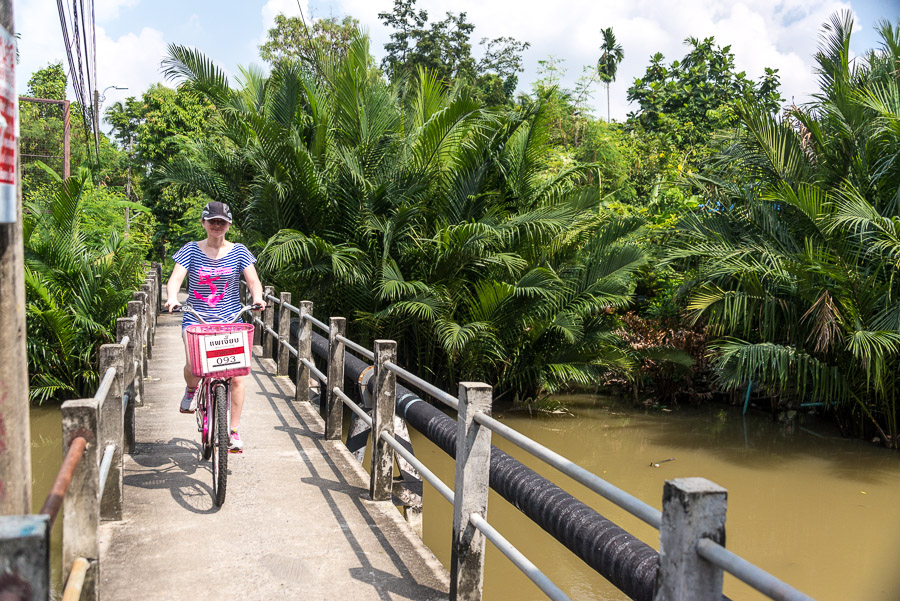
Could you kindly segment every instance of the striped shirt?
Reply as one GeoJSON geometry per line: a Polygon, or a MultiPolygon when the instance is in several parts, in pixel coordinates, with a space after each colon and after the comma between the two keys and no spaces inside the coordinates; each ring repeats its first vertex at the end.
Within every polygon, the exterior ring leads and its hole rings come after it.
{"type": "MultiPolygon", "coordinates": [[[[201,250],[196,242],[192,240],[173,255],[173,260],[187,270],[188,284],[188,304],[208,322],[222,322],[239,311],[241,307],[240,288],[239,284],[241,275],[245,268],[254,264],[257,260],[243,244],[236,243],[224,256],[217,259],[211,259],[201,250]]],[[[183,313],[182,329],[200,322],[191,313],[183,313]]]]}

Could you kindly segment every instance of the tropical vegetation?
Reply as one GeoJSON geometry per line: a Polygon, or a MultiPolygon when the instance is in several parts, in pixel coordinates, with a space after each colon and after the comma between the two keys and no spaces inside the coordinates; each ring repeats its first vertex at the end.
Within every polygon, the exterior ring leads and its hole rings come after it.
{"type": "MultiPolygon", "coordinates": [[[[198,234],[198,209],[210,199],[225,201],[235,209],[234,235],[256,251],[265,281],[316,303],[317,313],[348,316],[354,339],[394,338],[408,367],[444,386],[464,378],[490,381],[502,402],[535,403],[558,391],[614,385],[652,404],[727,400],[747,391],[772,410],[809,408],[830,414],[847,435],[873,437],[890,447],[900,445],[896,398],[900,325],[896,268],[900,247],[900,90],[900,23],[880,22],[881,47],[855,58],[849,53],[853,19],[841,12],[824,25],[817,60],[820,87],[811,104],[782,108],[778,70],[768,69],[756,82],[737,70],[732,49],[711,38],[687,38],[685,56],[670,63],[658,52],[626,92],[636,109],[622,122],[611,121],[610,92],[626,50],[609,27],[598,32],[598,57],[571,90],[563,84],[566,65],[554,56],[540,61],[539,77],[523,93],[518,84],[526,42],[504,37],[472,45],[475,27],[462,12],[435,22],[411,0],[395,0],[393,9],[378,16],[393,31],[379,65],[352,16],[307,21],[280,16],[259,51],[268,69],[244,68],[234,83],[201,51],[173,44],[163,67],[174,88],[158,85],[107,110],[115,143],[101,143],[102,167],[78,158],[94,172],[30,187],[27,231],[29,344],[34,399],[66,398],[90,380],[95,344],[108,339],[125,290],[142,258],[160,258],[198,234]],[[109,233],[126,206],[140,215],[122,239],[109,233]],[[598,83],[606,89],[607,119],[595,118],[590,103],[598,83]],[[139,204],[128,204],[120,190],[127,186],[139,204]]],[[[34,93],[56,98],[65,88],[61,67],[52,66],[33,76],[34,93]]],[[[52,117],[29,107],[22,130],[52,138],[52,117]]]]}

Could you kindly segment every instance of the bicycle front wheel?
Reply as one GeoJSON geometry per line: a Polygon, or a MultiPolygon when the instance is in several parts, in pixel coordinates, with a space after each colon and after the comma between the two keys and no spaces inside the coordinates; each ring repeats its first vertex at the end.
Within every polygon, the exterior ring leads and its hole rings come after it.
{"type": "Polygon", "coordinates": [[[213,432],[212,449],[212,460],[213,494],[215,505],[220,506],[224,503],[226,491],[227,469],[229,434],[227,420],[228,401],[226,388],[223,383],[217,383],[214,388],[213,393],[214,408],[213,413],[213,422],[209,425],[213,432]]]}

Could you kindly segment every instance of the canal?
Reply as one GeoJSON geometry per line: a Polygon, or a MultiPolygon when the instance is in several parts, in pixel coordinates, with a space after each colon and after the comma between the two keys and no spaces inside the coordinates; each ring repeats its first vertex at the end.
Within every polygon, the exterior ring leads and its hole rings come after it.
{"type": "MultiPolygon", "coordinates": [[[[499,419],[659,509],[665,479],[702,475],[728,489],[727,547],[820,601],[897,601],[900,597],[900,577],[896,570],[896,546],[900,528],[900,455],[865,441],[841,439],[827,422],[776,423],[767,415],[753,412],[743,419],[739,410],[717,406],[660,411],[635,409],[612,398],[588,395],[565,396],[569,415],[533,415],[517,411],[499,412],[499,419]]],[[[576,601],[619,601],[627,598],[496,494],[491,494],[487,519],[576,601]]],[[[44,500],[61,461],[59,408],[34,408],[31,415],[35,511],[44,500]]],[[[658,532],[496,436],[493,443],[551,480],[656,549],[658,532]]],[[[488,543],[485,599],[493,601],[545,599],[538,589],[488,543]]],[[[424,541],[448,567],[452,507],[426,484],[424,504],[424,541]]],[[[412,432],[416,454],[452,487],[454,466],[447,456],[417,433],[412,432]]],[[[766,598],[732,578],[726,577],[726,594],[736,601],[756,601],[766,598]]],[[[58,588],[60,523],[54,530],[54,580],[58,588]]]]}

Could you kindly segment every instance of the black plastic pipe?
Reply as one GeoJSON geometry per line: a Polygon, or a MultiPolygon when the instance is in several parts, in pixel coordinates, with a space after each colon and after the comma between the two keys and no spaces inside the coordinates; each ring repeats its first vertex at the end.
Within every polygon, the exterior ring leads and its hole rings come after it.
{"type": "MultiPolygon", "coordinates": [[[[658,567],[657,551],[501,450],[492,447],[489,486],[629,597],[637,601],[652,601],[658,567]]],[[[414,392],[397,384],[397,413],[418,431],[452,457],[456,454],[457,422],[417,396],[414,392]]],[[[354,390],[361,372],[369,365],[349,353],[345,353],[345,390],[354,390]]],[[[325,359],[328,355],[328,340],[314,332],[311,340],[313,354],[325,359]]],[[[296,338],[298,327],[292,322],[291,335],[296,338]]]]}

